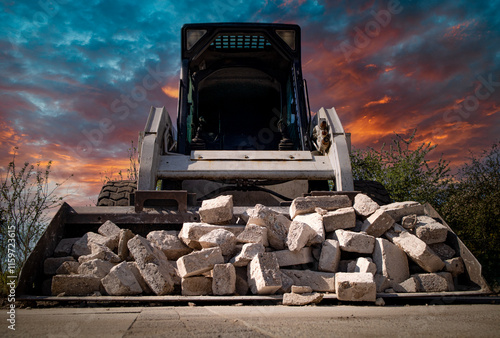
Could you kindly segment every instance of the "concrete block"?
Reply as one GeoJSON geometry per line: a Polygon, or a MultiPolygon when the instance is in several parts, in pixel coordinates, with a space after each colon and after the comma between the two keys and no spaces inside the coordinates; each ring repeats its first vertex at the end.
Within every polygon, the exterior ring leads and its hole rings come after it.
{"type": "Polygon", "coordinates": [[[325,240],[325,230],[323,224],[323,216],[317,213],[311,213],[298,215],[293,220],[304,223],[308,225],[315,231],[316,235],[309,240],[307,245],[320,244],[325,240]]]}
{"type": "Polygon", "coordinates": [[[239,254],[234,257],[230,262],[234,264],[235,267],[240,267],[247,266],[248,264],[257,254],[265,252],[265,248],[262,244],[258,243],[247,243],[245,244],[244,244],[239,254]]]}
{"type": "Polygon", "coordinates": [[[412,214],[412,215],[403,216],[400,222],[400,223],[403,227],[404,228],[411,231],[412,230],[414,229],[417,222],[417,216],[416,214],[412,214]]]}
{"type": "Polygon", "coordinates": [[[120,232],[121,229],[115,224],[109,220],[108,220],[100,226],[98,230],[98,233],[103,236],[110,238],[114,242],[112,243],[112,247],[113,251],[118,245],[120,232]]]}
{"type": "Polygon", "coordinates": [[[62,263],[56,271],[56,274],[63,274],[61,275],[68,274],[78,274],[78,269],[80,264],[76,261],[66,261],[62,263]]]}
{"type": "Polygon", "coordinates": [[[285,250],[275,251],[274,253],[277,259],[279,267],[284,267],[293,265],[297,265],[310,263],[314,261],[312,254],[311,247],[305,247],[300,250],[292,252],[293,251],[285,250]]]}
{"type": "Polygon", "coordinates": [[[66,238],[61,240],[56,247],[53,254],[54,257],[63,257],[70,256],[72,252],[72,248],[74,244],[75,243],[81,238],[79,237],[75,238],[66,238]]]}
{"type": "Polygon", "coordinates": [[[223,264],[224,260],[221,249],[220,247],[215,247],[193,252],[187,255],[180,257],[177,261],[177,266],[179,273],[179,275],[183,278],[202,274],[204,272],[211,270],[215,264],[223,264]]]}
{"type": "Polygon", "coordinates": [[[164,295],[172,293],[174,290],[174,277],[176,276],[176,272],[172,265],[170,264],[162,251],[152,246],[148,240],[140,235],[137,235],[128,241],[127,245],[132,256],[135,260],[140,273],[152,291],[157,295],[164,295]]]}
{"type": "Polygon", "coordinates": [[[456,253],[454,249],[444,243],[438,243],[434,244],[430,244],[429,246],[432,251],[439,257],[443,260],[445,260],[450,259],[454,257],[456,253]]]}
{"type": "Polygon", "coordinates": [[[313,291],[311,287],[309,286],[302,286],[292,285],[291,288],[291,292],[297,294],[312,293],[313,291]]]}
{"type": "Polygon", "coordinates": [[[265,246],[269,246],[267,234],[267,229],[266,227],[253,224],[246,224],[244,231],[237,236],[237,242],[244,243],[256,243],[261,244],[265,246]]]}
{"type": "Polygon", "coordinates": [[[317,232],[313,229],[306,223],[295,220],[291,223],[288,233],[287,240],[287,246],[290,251],[298,251],[304,247],[312,240],[317,236],[317,232]]]}
{"type": "Polygon", "coordinates": [[[323,222],[324,228],[326,232],[332,232],[338,229],[347,229],[354,228],[356,224],[356,215],[354,207],[346,207],[348,208],[343,208],[328,212],[323,215],[323,222]]]}
{"type": "Polygon", "coordinates": [[[253,224],[267,227],[267,236],[269,244],[271,247],[277,250],[282,250],[286,248],[286,242],[291,221],[284,215],[260,204],[257,204],[254,208],[247,211],[249,216],[248,223],[246,224],[253,224]]]}
{"type": "Polygon", "coordinates": [[[378,209],[364,221],[361,230],[365,232],[369,235],[376,237],[380,237],[395,224],[394,220],[388,213],[383,210],[378,209]]]}
{"type": "Polygon", "coordinates": [[[151,244],[153,246],[157,248],[163,252],[168,260],[176,260],[184,255],[189,253],[193,250],[190,248],[181,241],[178,236],[179,232],[177,231],[173,231],[159,230],[149,232],[146,238],[151,244]]]}
{"type": "Polygon", "coordinates": [[[360,257],[355,261],[351,262],[348,266],[348,272],[366,273],[370,273],[373,275],[375,275],[377,271],[377,266],[373,262],[371,258],[364,257],[360,257]]]}
{"type": "Polygon", "coordinates": [[[236,273],[235,268],[232,264],[228,263],[229,264],[215,264],[213,270],[212,291],[214,295],[233,295],[236,291],[236,273]]]}
{"type": "Polygon", "coordinates": [[[233,254],[235,250],[236,242],[236,236],[232,233],[224,229],[215,229],[199,238],[198,242],[199,242],[202,248],[220,247],[223,256],[228,256],[233,254]]]}
{"type": "Polygon", "coordinates": [[[368,196],[364,194],[357,194],[354,199],[354,202],[353,207],[355,210],[356,214],[361,215],[359,216],[367,217],[374,213],[376,210],[380,208],[381,207],[368,196]]]}
{"type": "Polygon", "coordinates": [[[276,292],[279,294],[291,293],[291,288],[294,284],[294,280],[287,275],[288,274],[283,273],[283,271],[280,271],[280,275],[282,280],[282,284],[281,288],[276,292]]]}
{"type": "Polygon", "coordinates": [[[432,218],[428,216],[417,216],[417,222],[415,226],[415,235],[427,244],[432,244],[445,242],[447,237],[448,232],[448,228],[440,223],[436,221],[432,218]]]}
{"type": "Polygon", "coordinates": [[[416,279],[412,276],[400,283],[393,282],[392,285],[392,289],[397,293],[413,293],[418,292],[419,288],[419,285],[416,279]]]}
{"type": "Polygon", "coordinates": [[[232,220],[233,216],[233,195],[222,195],[224,196],[219,196],[213,199],[204,200],[199,210],[200,217],[202,222],[212,224],[226,224],[232,220]]]}
{"type": "Polygon", "coordinates": [[[335,231],[335,235],[339,241],[340,247],[343,251],[354,252],[365,254],[370,254],[373,252],[375,241],[375,237],[362,233],[339,229],[335,231]]]}
{"type": "Polygon", "coordinates": [[[451,273],[445,272],[440,272],[438,273],[432,273],[418,274],[412,275],[416,280],[418,284],[420,292],[435,292],[454,291],[454,287],[453,278],[451,273]]]}
{"type": "Polygon", "coordinates": [[[61,257],[49,258],[45,259],[44,264],[44,274],[49,275],[55,275],[57,270],[63,263],[63,262],[70,261],[75,262],[75,260],[72,256],[68,256],[66,257],[61,257]]]}
{"type": "Polygon", "coordinates": [[[171,265],[166,261],[159,261],[158,263],[148,262],[150,263],[137,264],[139,270],[145,281],[153,292],[158,296],[170,294],[174,291],[174,286],[175,284],[172,277],[175,273],[171,265]]]}
{"type": "Polygon", "coordinates": [[[391,284],[388,278],[387,277],[380,274],[375,274],[374,279],[376,285],[376,289],[378,293],[382,293],[383,292],[387,289],[391,287],[391,284]]]}
{"type": "Polygon", "coordinates": [[[370,273],[336,273],[336,291],[338,300],[343,301],[361,301],[376,302],[376,284],[374,280],[374,276],[370,273]]]}
{"type": "Polygon", "coordinates": [[[198,241],[200,237],[214,230],[219,229],[224,229],[232,232],[236,237],[244,230],[245,226],[229,225],[224,226],[218,225],[212,225],[204,223],[184,223],[181,230],[179,234],[179,238],[189,247],[197,250],[201,250],[202,248],[198,241]]]}
{"type": "Polygon", "coordinates": [[[400,248],[416,263],[423,269],[428,272],[435,272],[440,270],[444,267],[444,263],[427,245],[427,244],[414,235],[413,235],[400,226],[396,224],[393,230],[386,232],[386,237],[400,248]]]}
{"type": "Polygon", "coordinates": [[[141,287],[134,274],[127,263],[128,262],[122,262],[112,268],[106,276],[101,281],[104,288],[109,295],[116,296],[120,296],[137,295],[143,292],[141,287]]]}
{"type": "Polygon", "coordinates": [[[407,256],[403,250],[394,244],[385,239],[377,238],[375,242],[374,250],[372,256],[374,262],[377,268],[377,273],[386,276],[386,277],[399,283],[409,278],[410,274],[407,256]]]}
{"type": "Polygon", "coordinates": [[[110,249],[106,246],[99,244],[91,243],[90,245],[91,251],[92,252],[90,255],[84,256],[79,257],[79,261],[82,260],[90,260],[93,256],[93,259],[100,259],[108,261],[112,263],[119,263],[122,259],[110,249]]]}
{"type": "Polygon", "coordinates": [[[281,288],[282,284],[281,276],[277,258],[274,253],[267,252],[265,253],[261,253],[254,257],[248,266],[248,283],[252,293],[255,294],[273,294],[281,288]]]}
{"type": "Polygon", "coordinates": [[[135,261],[131,261],[133,262],[126,262],[128,266],[128,267],[133,274],[135,278],[139,284],[142,290],[145,295],[153,294],[153,292],[149,286],[146,282],[141,274],[137,264],[135,261]]]}
{"type": "Polygon", "coordinates": [[[83,263],[79,266],[78,270],[78,274],[83,275],[89,275],[101,278],[104,278],[110,271],[115,265],[106,260],[99,259],[95,259],[83,263]]]}
{"type": "Polygon", "coordinates": [[[346,195],[334,195],[332,196],[312,196],[295,198],[292,203],[290,207],[290,216],[293,220],[297,215],[304,214],[313,213],[317,207],[329,211],[336,210],[341,208],[352,207],[351,203],[349,199],[346,195]]]}
{"type": "Polygon", "coordinates": [[[396,202],[386,205],[379,207],[388,213],[397,223],[400,222],[403,217],[414,214],[417,215],[424,215],[424,206],[417,202],[409,201],[404,202],[396,202]]]}
{"type": "Polygon", "coordinates": [[[52,277],[51,291],[54,296],[64,293],[65,296],[86,296],[100,290],[101,282],[101,278],[89,275],[56,275],[52,277]]]}
{"type": "Polygon", "coordinates": [[[304,294],[290,293],[285,293],[283,296],[283,305],[290,306],[302,306],[310,304],[318,304],[323,298],[323,294],[317,293],[304,294]]]}
{"type": "Polygon", "coordinates": [[[328,239],[323,242],[321,250],[321,254],[319,260],[318,270],[328,272],[337,272],[340,260],[341,254],[340,245],[337,240],[332,240],[328,239]]]}
{"type": "Polygon", "coordinates": [[[207,277],[203,276],[194,276],[192,277],[182,278],[181,287],[181,291],[183,296],[197,296],[212,295],[212,278],[207,277]]]}
{"type": "Polygon", "coordinates": [[[335,273],[320,272],[308,270],[302,270],[282,269],[281,272],[293,280],[293,284],[296,285],[307,286],[311,287],[313,291],[320,292],[335,292],[335,273]]]}
{"type": "Polygon", "coordinates": [[[451,273],[452,277],[456,277],[461,274],[464,273],[465,269],[463,261],[461,257],[454,257],[456,258],[449,259],[444,261],[445,265],[444,271],[451,273]]]}
{"type": "Polygon", "coordinates": [[[118,245],[117,252],[120,259],[124,261],[125,259],[126,261],[129,256],[129,250],[127,245],[129,240],[133,238],[135,235],[131,230],[127,229],[120,229],[118,245]]]}
{"type": "Polygon", "coordinates": [[[170,264],[172,268],[170,272],[170,274],[173,280],[175,286],[176,285],[181,285],[181,278],[177,266],[177,262],[175,261],[168,261],[168,264],[170,264]]]}
{"type": "Polygon", "coordinates": [[[140,235],[136,235],[136,236],[128,241],[127,245],[131,255],[137,263],[139,267],[148,263],[152,263],[159,264],[159,260],[167,260],[163,253],[159,250],[154,248],[148,240],[140,235]]]}
{"type": "Polygon", "coordinates": [[[113,250],[114,248],[114,244],[113,240],[109,238],[92,232],[88,232],[77,241],[73,244],[72,251],[72,255],[76,257],[82,256],[84,255],[88,255],[92,253],[90,246],[91,243],[99,244],[104,245],[113,250]]]}

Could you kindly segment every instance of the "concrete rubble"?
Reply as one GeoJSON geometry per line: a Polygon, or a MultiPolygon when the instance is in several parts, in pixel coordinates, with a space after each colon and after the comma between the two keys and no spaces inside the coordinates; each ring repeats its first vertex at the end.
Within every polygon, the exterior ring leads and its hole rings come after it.
{"type": "Polygon", "coordinates": [[[341,208],[352,207],[351,203],[349,199],[346,195],[337,195],[335,196],[317,196],[301,197],[294,199],[290,207],[290,216],[292,220],[298,215],[311,213],[315,211],[317,207],[329,211],[336,210],[341,208]]]}
{"type": "Polygon", "coordinates": [[[206,248],[219,247],[221,250],[223,256],[232,255],[235,250],[236,244],[236,236],[228,230],[222,229],[215,229],[204,235],[198,240],[202,248],[206,248]]]}
{"type": "Polygon", "coordinates": [[[78,269],[78,274],[83,275],[89,275],[101,278],[104,278],[110,271],[114,266],[113,264],[108,261],[103,260],[99,259],[95,259],[93,260],[87,261],[80,265],[78,269]]]}
{"type": "Polygon", "coordinates": [[[101,281],[104,288],[109,295],[136,295],[144,292],[127,262],[123,262],[111,268],[109,272],[103,277],[101,281]]]}
{"type": "Polygon", "coordinates": [[[285,293],[283,296],[283,305],[292,306],[302,306],[310,304],[316,304],[320,302],[323,298],[323,294],[319,293],[305,293],[301,294],[291,292],[293,293],[285,293]]]}
{"type": "Polygon", "coordinates": [[[441,270],[445,265],[443,261],[428,247],[428,245],[416,236],[410,233],[399,225],[396,224],[393,230],[387,232],[386,235],[390,241],[391,241],[399,247],[416,263],[423,269],[428,272],[435,272],[441,270]]]}
{"type": "Polygon", "coordinates": [[[170,231],[161,230],[157,231],[153,231],[149,233],[146,238],[151,242],[151,244],[159,249],[164,253],[168,260],[176,260],[181,257],[193,251],[178,238],[179,232],[177,231],[170,231]]]}
{"type": "Polygon", "coordinates": [[[357,194],[355,197],[353,207],[355,210],[356,214],[361,216],[363,217],[367,217],[373,214],[376,210],[380,208],[380,206],[369,197],[367,195],[363,194],[357,194]]]}
{"type": "Polygon", "coordinates": [[[121,296],[164,295],[202,296],[211,295],[262,295],[283,294],[283,305],[305,305],[319,303],[325,294],[336,294],[338,300],[352,302],[364,301],[374,302],[385,293],[450,292],[457,288],[457,282],[467,271],[456,242],[450,239],[450,230],[437,219],[425,215],[423,206],[416,202],[401,202],[380,206],[365,194],[357,194],[352,201],[346,195],[312,196],[295,199],[287,211],[258,204],[241,214],[233,214],[232,197],[223,196],[204,202],[200,210],[200,222],[186,222],[176,229],[154,230],[137,234],[110,221],[103,222],[96,232],[89,232],[78,238],[64,238],[57,244],[53,256],[44,260],[44,272],[51,284],[51,295],[84,296],[99,292],[105,295],[121,296]]]}
{"type": "Polygon", "coordinates": [[[343,273],[341,272],[336,274],[335,279],[335,286],[338,300],[345,301],[359,301],[376,302],[376,286],[373,274],[369,273],[343,273]]]}
{"type": "Polygon", "coordinates": [[[316,234],[315,236],[311,236],[310,240],[308,242],[309,245],[320,244],[324,241],[326,236],[324,227],[323,222],[323,216],[318,213],[311,213],[307,214],[302,214],[295,217],[294,221],[300,222],[306,224],[313,229],[316,234]]]}
{"type": "Polygon", "coordinates": [[[348,229],[356,227],[356,215],[354,207],[346,207],[348,208],[343,208],[328,212],[323,215],[323,224],[326,232],[332,232],[338,229],[348,229]]]}
{"type": "Polygon", "coordinates": [[[225,224],[231,221],[233,217],[233,199],[231,195],[225,195],[212,199],[203,201],[201,207],[198,211],[202,222],[212,224],[225,224]]]}
{"type": "Polygon", "coordinates": [[[317,232],[311,227],[307,223],[295,220],[291,224],[289,230],[286,243],[289,250],[292,251],[299,251],[304,247],[312,240],[317,236],[317,232]]]}
{"type": "Polygon", "coordinates": [[[341,253],[339,241],[335,240],[328,239],[323,242],[321,250],[321,254],[319,259],[318,270],[328,272],[338,272],[338,266],[340,261],[341,253]]]}
{"type": "Polygon", "coordinates": [[[267,252],[263,253],[260,253],[252,259],[248,266],[248,283],[252,293],[261,295],[274,293],[281,288],[282,284],[281,276],[278,261],[275,254],[271,252],[267,252]]]}
{"type": "Polygon", "coordinates": [[[265,252],[265,248],[262,244],[258,243],[247,243],[242,246],[241,251],[232,259],[229,261],[236,267],[240,267],[247,266],[248,264],[257,254],[265,252]]]}
{"type": "Polygon", "coordinates": [[[236,291],[236,273],[234,265],[230,263],[225,264],[215,264],[213,269],[212,282],[212,291],[214,295],[233,295],[236,291]]]}
{"type": "Polygon", "coordinates": [[[247,210],[248,218],[247,225],[252,224],[265,227],[267,228],[267,238],[270,246],[277,250],[282,250],[286,248],[286,243],[288,235],[288,231],[291,223],[291,220],[286,216],[260,204],[257,204],[253,209],[247,210]]]}

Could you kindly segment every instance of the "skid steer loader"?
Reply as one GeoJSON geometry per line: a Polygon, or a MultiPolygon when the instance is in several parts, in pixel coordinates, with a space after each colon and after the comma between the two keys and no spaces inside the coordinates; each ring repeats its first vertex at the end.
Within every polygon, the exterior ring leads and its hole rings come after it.
{"type": "MultiPolygon", "coordinates": [[[[61,239],[81,236],[89,231],[94,231],[107,220],[138,234],[160,229],[179,230],[184,222],[199,222],[200,218],[197,211],[202,201],[222,194],[233,196],[235,216],[259,203],[287,213],[291,200],[306,195],[346,194],[352,197],[359,191],[363,191],[380,204],[391,203],[390,198],[381,185],[375,182],[353,182],[349,155],[350,135],[345,132],[334,108],[321,108],[315,116],[311,116],[306,82],[303,78],[301,64],[301,34],[299,26],[286,24],[227,23],[223,24],[187,24],[182,28],[181,49],[181,69],[176,127],[165,108],[151,108],[144,131],[140,133],[138,181],[110,182],[103,187],[98,199],[98,207],[72,207],[65,203],[54,218],[25,265],[19,281],[18,292],[32,300],[43,293],[43,261],[52,255],[57,244],[61,239]]],[[[459,240],[456,247],[471,257],[466,263],[471,282],[483,290],[487,287],[482,277],[479,264],[459,240]]]]}

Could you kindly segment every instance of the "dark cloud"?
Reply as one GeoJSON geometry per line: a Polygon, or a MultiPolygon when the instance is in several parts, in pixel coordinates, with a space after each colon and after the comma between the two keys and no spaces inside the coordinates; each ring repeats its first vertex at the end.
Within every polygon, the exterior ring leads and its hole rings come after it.
{"type": "Polygon", "coordinates": [[[165,106],[174,119],[177,107],[175,93],[179,79],[180,51],[180,29],[185,22],[275,22],[298,23],[302,28],[304,74],[308,81],[312,110],[335,106],[347,131],[351,131],[354,147],[377,146],[391,139],[394,131],[407,136],[417,127],[419,142],[439,143],[435,157],[442,153],[456,167],[467,158],[467,150],[480,151],[499,138],[500,91],[496,85],[489,91],[482,82],[500,82],[500,64],[498,48],[500,44],[500,18],[497,13],[500,1],[355,1],[297,0],[155,1],[144,3],[133,1],[90,0],[84,2],[59,0],[43,2],[19,1],[4,2],[0,18],[0,96],[2,103],[0,118],[0,158],[4,164],[10,160],[12,147],[18,144],[22,148],[19,155],[29,160],[53,159],[56,179],[74,174],[70,200],[85,204],[98,192],[103,171],[117,171],[128,167],[127,150],[145,124],[150,106],[165,106]],[[154,89],[142,92],[143,81],[152,72],[160,72],[163,78],[154,89]],[[479,87],[488,97],[473,101],[479,87]],[[384,17],[391,8],[398,10],[384,17]]]}

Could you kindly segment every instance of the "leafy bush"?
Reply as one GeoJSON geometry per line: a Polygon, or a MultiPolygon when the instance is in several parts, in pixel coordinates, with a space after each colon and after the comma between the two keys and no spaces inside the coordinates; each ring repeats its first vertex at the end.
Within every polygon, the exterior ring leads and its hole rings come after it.
{"type": "Polygon", "coordinates": [[[500,287],[500,273],[499,269],[500,255],[500,141],[479,156],[472,155],[469,162],[460,169],[456,181],[450,185],[450,196],[439,212],[442,216],[483,265],[483,274],[493,287],[500,287]]]}
{"type": "Polygon", "coordinates": [[[394,201],[405,201],[412,200],[422,202],[428,202],[438,208],[446,199],[448,182],[450,178],[449,171],[449,163],[441,158],[436,162],[432,163],[425,157],[437,147],[428,143],[423,143],[418,146],[413,145],[416,129],[415,129],[407,141],[402,136],[395,133],[395,137],[387,149],[386,144],[381,147],[380,152],[370,147],[366,150],[354,150],[351,157],[354,179],[361,180],[370,180],[377,181],[383,184],[394,201]]]}

